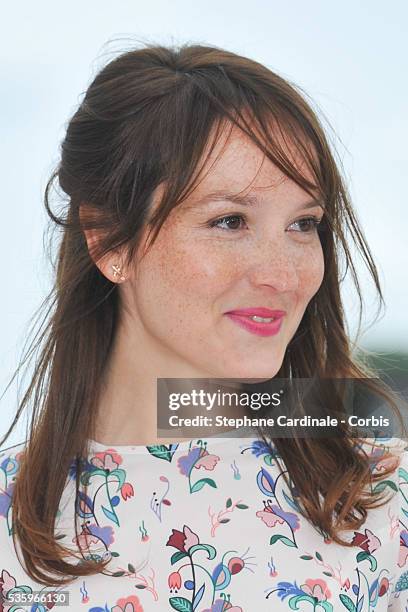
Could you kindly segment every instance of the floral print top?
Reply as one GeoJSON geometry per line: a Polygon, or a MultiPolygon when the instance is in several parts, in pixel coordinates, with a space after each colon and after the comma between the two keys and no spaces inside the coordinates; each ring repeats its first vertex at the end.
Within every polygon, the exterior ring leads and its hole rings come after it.
{"type": "MultiPolygon", "coordinates": [[[[4,598],[9,594],[55,593],[59,590],[70,593],[68,610],[90,612],[156,612],[176,610],[180,612],[246,612],[296,610],[305,611],[400,612],[408,610],[408,449],[402,439],[381,439],[382,448],[365,450],[379,455],[374,471],[384,469],[385,461],[380,461],[383,449],[397,441],[400,463],[391,477],[375,485],[393,494],[386,506],[370,510],[366,522],[359,530],[341,534],[353,547],[340,546],[321,533],[300,514],[295,489],[287,486],[277,462],[277,450],[256,437],[234,438],[217,437],[166,445],[109,447],[90,440],[90,453],[81,469],[81,484],[88,485],[75,504],[74,491],[75,467],[71,468],[57,518],[57,535],[71,548],[77,544],[84,550],[89,546],[88,557],[110,559],[108,567],[113,576],[99,574],[78,578],[61,589],[35,584],[19,565],[10,534],[13,485],[25,443],[0,451],[0,592],[4,598]],[[74,514],[78,522],[78,537],[73,526],[74,514]]],[[[0,611],[28,610],[42,612],[52,607],[53,603],[1,604],[0,611]]]]}

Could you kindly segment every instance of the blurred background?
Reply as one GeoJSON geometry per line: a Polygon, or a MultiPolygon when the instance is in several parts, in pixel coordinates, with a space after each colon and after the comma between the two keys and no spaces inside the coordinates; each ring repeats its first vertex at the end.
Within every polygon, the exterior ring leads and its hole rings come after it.
{"type": "MultiPolygon", "coordinates": [[[[388,4],[375,0],[357,3],[351,0],[336,2],[291,0],[285,3],[269,0],[228,0],[193,3],[182,0],[152,0],[147,3],[136,0],[71,2],[63,5],[47,0],[36,3],[16,1],[2,7],[0,102],[2,190],[1,254],[2,286],[0,309],[0,438],[5,434],[16,412],[18,383],[21,396],[25,386],[20,377],[4,392],[19,362],[30,327],[30,318],[50,290],[52,273],[46,249],[47,219],[42,202],[44,186],[58,160],[59,146],[66,124],[95,73],[114,56],[144,42],[175,44],[190,42],[215,45],[251,57],[298,85],[312,100],[342,164],[354,206],[379,269],[386,305],[374,323],[377,307],[373,288],[358,260],[366,306],[358,344],[369,353],[368,358],[388,380],[402,387],[407,379],[408,254],[406,232],[407,113],[408,2],[396,0],[388,4]]],[[[357,329],[357,303],[352,283],[346,277],[342,291],[351,336],[357,329]]],[[[7,446],[24,439],[25,419],[7,442],[7,446]]]]}

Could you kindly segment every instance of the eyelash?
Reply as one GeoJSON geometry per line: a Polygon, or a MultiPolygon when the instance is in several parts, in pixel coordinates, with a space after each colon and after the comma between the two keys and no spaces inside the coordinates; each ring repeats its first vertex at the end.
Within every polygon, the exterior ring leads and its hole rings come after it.
{"type": "MultiPolygon", "coordinates": [[[[226,228],[221,228],[218,224],[226,220],[233,219],[238,219],[246,220],[244,215],[240,214],[230,214],[232,215],[227,215],[215,220],[208,223],[208,227],[212,228],[217,227],[225,232],[226,228]]],[[[300,231],[299,233],[309,234],[315,231],[319,231],[318,227],[323,219],[315,216],[311,216],[309,217],[305,217],[297,220],[293,223],[299,223],[303,221],[312,221],[312,228],[304,232],[300,231]]],[[[243,228],[235,228],[230,231],[238,231],[243,228]]]]}

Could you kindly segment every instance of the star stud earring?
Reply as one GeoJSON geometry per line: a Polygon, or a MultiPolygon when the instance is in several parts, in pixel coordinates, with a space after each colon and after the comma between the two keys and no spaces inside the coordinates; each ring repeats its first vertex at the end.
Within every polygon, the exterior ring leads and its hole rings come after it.
{"type": "Polygon", "coordinates": [[[111,266],[113,271],[113,276],[116,281],[117,278],[121,281],[127,280],[126,279],[126,278],[122,273],[120,265],[114,264],[111,266]]]}

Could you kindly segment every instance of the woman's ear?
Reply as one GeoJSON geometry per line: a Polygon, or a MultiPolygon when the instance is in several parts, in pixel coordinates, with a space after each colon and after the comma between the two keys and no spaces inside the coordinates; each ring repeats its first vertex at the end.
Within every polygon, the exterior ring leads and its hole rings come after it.
{"type": "Polygon", "coordinates": [[[93,207],[87,204],[80,204],[79,211],[80,221],[88,249],[89,255],[102,274],[110,281],[116,283],[123,283],[126,279],[126,275],[122,261],[122,253],[117,250],[111,251],[106,254],[102,257],[97,258],[98,248],[101,240],[106,234],[106,229],[91,227],[86,229],[86,225],[96,220],[98,216],[98,211],[93,207]]]}

